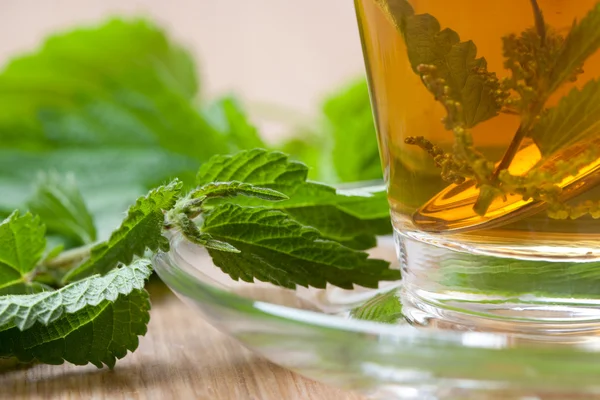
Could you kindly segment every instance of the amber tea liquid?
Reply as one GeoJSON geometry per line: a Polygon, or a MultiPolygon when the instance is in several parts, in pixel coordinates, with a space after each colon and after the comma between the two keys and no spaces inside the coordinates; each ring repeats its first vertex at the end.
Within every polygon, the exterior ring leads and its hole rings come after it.
{"type": "MultiPolygon", "coordinates": [[[[578,218],[550,216],[545,202],[510,193],[495,198],[483,216],[472,208],[480,190],[475,183],[454,184],[444,180],[431,155],[421,148],[406,143],[408,137],[422,136],[448,154],[454,152],[456,139],[454,132],[442,122],[449,112],[424,83],[423,74],[416,73],[398,17],[391,14],[406,2],[416,15],[429,14],[439,21],[440,29],[450,28],[458,34],[462,43],[471,40],[476,45],[477,57],[485,57],[488,71],[495,72],[499,80],[512,75],[505,65],[503,37],[536,28],[536,16],[531,4],[537,3],[546,26],[556,35],[567,37],[575,20],[579,21],[598,5],[596,0],[511,0],[497,1],[463,0],[355,0],[380,147],[381,158],[387,183],[393,222],[399,238],[399,249],[404,262],[407,302],[414,306],[408,317],[417,322],[452,320],[458,326],[476,324],[464,315],[474,314],[488,315],[495,330],[529,332],[529,327],[511,325],[514,318],[539,318],[552,325],[572,322],[572,317],[582,321],[600,321],[600,315],[595,309],[600,298],[600,289],[594,289],[596,262],[600,260],[600,221],[598,213],[588,213],[578,218]],[[489,306],[489,299],[499,300],[495,306],[489,306]]],[[[498,167],[524,121],[520,113],[499,111],[498,115],[469,128],[474,148],[498,167]]],[[[544,160],[550,172],[561,162],[570,162],[591,148],[600,147],[600,129],[588,133],[583,143],[567,146],[551,156],[543,155],[533,139],[526,136],[520,141],[508,164],[508,171],[515,176],[524,175],[544,160]]],[[[561,182],[561,201],[568,205],[600,202],[600,159],[594,158],[561,182]]],[[[581,90],[589,82],[600,77],[600,54],[594,51],[586,60],[575,80],[566,82],[544,100],[543,110],[552,109],[575,88],[581,90]]],[[[485,330],[489,323],[478,321],[479,328],[485,330]]],[[[412,51],[429,51],[415,46],[412,51]]]]}
{"type": "MultiPolygon", "coordinates": [[[[440,178],[440,171],[429,156],[420,149],[403,143],[408,136],[422,135],[450,152],[455,138],[441,123],[446,111],[424,86],[420,77],[412,71],[403,37],[386,14],[385,2],[373,0],[358,0],[357,7],[380,141],[382,160],[389,186],[390,200],[397,229],[419,232],[412,219],[414,212],[449,185],[440,178]]],[[[445,0],[420,0],[411,3],[417,13],[429,13],[438,19],[442,27],[450,27],[459,33],[462,41],[472,40],[476,43],[478,56],[486,57],[489,70],[497,72],[500,77],[507,75],[502,54],[502,37],[512,33],[519,33],[534,24],[530,0],[508,0],[500,2],[473,0],[455,0],[450,8],[445,0]]],[[[498,226],[476,228],[448,240],[488,244],[490,253],[494,252],[492,246],[498,246],[497,252],[519,251],[520,247],[534,246],[541,242],[569,247],[574,243],[584,243],[586,248],[561,251],[564,257],[600,257],[600,222],[588,216],[573,220],[554,220],[539,212],[532,215],[509,217],[498,226]]],[[[472,133],[476,148],[492,160],[499,162],[519,127],[520,119],[518,115],[502,114],[474,127],[472,133]]],[[[540,0],[539,4],[549,25],[566,34],[576,18],[582,18],[596,4],[595,0],[540,0]]],[[[585,64],[585,71],[574,84],[563,85],[547,103],[554,104],[574,86],[582,86],[589,80],[600,76],[600,56],[594,55],[585,64]]],[[[540,155],[529,140],[522,143],[523,154],[511,166],[512,170],[526,169],[540,159],[540,155]]],[[[453,210],[440,210],[438,218],[454,220],[453,210]]],[[[578,197],[599,200],[600,194],[587,192],[578,197]]],[[[553,257],[561,257],[561,253],[551,252],[553,257]]],[[[444,226],[436,231],[444,233],[444,226]]]]}

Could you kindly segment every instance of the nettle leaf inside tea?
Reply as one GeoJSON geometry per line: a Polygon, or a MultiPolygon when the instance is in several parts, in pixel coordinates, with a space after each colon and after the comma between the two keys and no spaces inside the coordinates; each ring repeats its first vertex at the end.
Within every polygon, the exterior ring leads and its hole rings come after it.
{"type": "Polygon", "coordinates": [[[410,65],[427,89],[445,109],[444,127],[453,133],[454,141],[451,151],[425,136],[410,136],[405,138],[405,145],[420,147],[433,158],[435,166],[441,169],[441,178],[450,184],[418,209],[413,219],[418,228],[431,231],[466,230],[508,223],[543,210],[553,219],[579,218],[586,215],[600,218],[600,202],[589,198],[584,202],[569,201],[599,184],[599,170],[600,84],[595,79],[579,82],[587,61],[600,47],[600,3],[596,4],[581,20],[575,21],[568,31],[546,24],[543,9],[536,0],[532,0],[531,26],[519,33],[511,33],[502,38],[502,55],[504,59],[504,70],[490,72],[486,59],[477,55],[476,38],[465,42],[456,31],[443,26],[434,15],[418,12],[405,0],[377,0],[378,4],[402,35],[410,65]],[[492,159],[476,146],[472,131],[476,126],[503,115],[512,115],[521,121],[500,158],[492,159]],[[549,101],[567,84],[575,85],[558,103],[549,101]],[[442,208],[456,205],[456,216],[442,215],[442,208]]]}
{"type": "MultiPolygon", "coordinates": [[[[443,79],[444,85],[452,95],[454,100],[462,105],[465,125],[471,127],[497,115],[502,105],[502,93],[498,91],[498,81],[493,73],[488,72],[486,58],[477,58],[477,48],[473,41],[462,42],[458,33],[448,28],[442,30],[440,24],[436,18],[428,14],[416,15],[408,3],[404,2],[395,2],[395,13],[391,14],[403,33],[406,43],[409,60],[414,71],[418,74],[420,68],[426,65],[436,70],[437,79],[443,79]]],[[[450,123],[446,125],[451,129],[450,123]]],[[[437,97],[438,93],[433,92],[437,97]]]]}

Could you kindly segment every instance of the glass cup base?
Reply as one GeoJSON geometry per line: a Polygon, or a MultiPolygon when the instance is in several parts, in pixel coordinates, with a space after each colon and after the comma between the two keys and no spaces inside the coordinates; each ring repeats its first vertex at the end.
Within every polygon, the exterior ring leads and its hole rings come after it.
{"type": "Polygon", "coordinates": [[[568,337],[600,334],[600,282],[593,282],[596,278],[586,273],[585,263],[572,263],[524,260],[486,256],[456,251],[431,244],[416,240],[396,231],[396,244],[403,271],[403,287],[402,291],[403,311],[409,322],[418,326],[461,331],[473,331],[507,333],[545,341],[556,339],[562,342],[568,337]]]}

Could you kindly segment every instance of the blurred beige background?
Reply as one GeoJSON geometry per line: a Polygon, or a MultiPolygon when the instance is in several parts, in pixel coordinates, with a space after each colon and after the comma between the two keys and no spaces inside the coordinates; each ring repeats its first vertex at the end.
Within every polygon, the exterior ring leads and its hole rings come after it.
{"type": "MultiPolygon", "coordinates": [[[[348,0],[0,0],[0,60],[3,64],[8,57],[36,47],[42,38],[53,31],[84,23],[92,23],[114,14],[145,15],[154,18],[190,49],[199,61],[202,76],[203,93],[209,96],[231,92],[239,93],[257,118],[261,119],[260,103],[275,104],[297,111],[300,115],[313,114],[324,95],[350,79],[361,75],[364,69],[352,1],[348,0]]],[[[261,125],[276,134],[277,130],[262,118],[261,125]]]]}

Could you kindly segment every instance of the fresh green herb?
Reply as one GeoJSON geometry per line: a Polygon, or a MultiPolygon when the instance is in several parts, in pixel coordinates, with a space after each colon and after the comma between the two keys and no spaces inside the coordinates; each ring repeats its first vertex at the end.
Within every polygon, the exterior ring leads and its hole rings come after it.
{"type": "Polygon", "coordinates": [[[11,293],[30,286],[35,274],[35,269],[38,262],[41,258],[46,245],[45,232],[45,227],[40,221],[40,217],[33,217],[30,213],[20,216],[17,210],[6,219],[0,225],[0,294],[11,293]]]}
{"type": "Polygon", "coordinates": [[[251,184],[237,181],[221,182],[208,183],[191,192],[185,197],[179,200],[172,210],[168,211],[166,226],[168,228],[177,227],[183,234],[186,238],[192,242],[212,250],[236,253],[240,253],[240,250],[225,242],[214,239],[210,234],[200,229],[192,219],[206,212],[206,202],[211,199],[220,199],[230,198],[238,196],[246,196],[255,197],[271,201],[276,201],[288,199],[285,195],[271,189],[258,187],[251,184]]]}
{"type": "MultiPolygon", "coordinates": [[[[243,181],[258,186],[272,189],[285,195],[290,198],[267,206],[280,210],[304,225],[311,226],[319,230],[325,238],[334,240],[356,249],[365,249],[373,247],[376,242],[376,235],[388,234],[391,229],[385,191],[382,187],[379,191],[337,190],[328,186],[306,180],[308,168],[301,163],[289,161],[285,154],[276,152],[267,152],[262,149],[239,153],[235,156],[220,156],[203,165],[197,177],[197,183],[201,185],[213,181],[243,181]]],[[[265,200],[249,197],[235,199],[236,204],[248,206],[266,206],[265,200]]],[[[210,207],[211,201],[206,205],[210,207]]]]}
{"type": "Polygon", "coordinates": [[[126,217],[119,228],[113,233],[108,241],[100,243],[91,249],[90,259],[69,272],[65,277],[65,281],[71,281],[96,274],[105,274],[120,263],[129,264],[135,256],[143,256],[146,248],[155,251],[161,250],[166,251],[169,247],[168,241],[162,234],[164,219],[163,211],[172,208],[181,189],[181,184],[175,181],[167,185],[151,190],[147,196],[138,199],[135,204],[129,210],[126,217]]]}
{"type": "Polygon", "coordinates": [[[376,286],[378,281],[398,278],[397,271],[388,270],[389,264],[381,261],[368,259],[366,253],[352,250],[344,245],[351,244],[366,248],[374,246],[377,232],[387,233],[389,226],[389,215],[372,218],[381,209],[368,193],[358,196],[340,193],[327,186],[306,181],[307,167],[301,163],[289,161],[285,154],[256,149],[242,152],[232,156],[217,156],[201,167],[197,177],[199,188],[181,201],[170,214],[169,223],[191,233],[191,241],[201,244],[203,240],[214,240],[231,245],[225,249],[207,246],[216,264],[235,279],[251,281],[255,278],[292,288],[296,285],[322,287],[328,282],[346,288],[356,284],[369,287],[376,286]],[[203,223],[198,232],[191,228],[182,214],[193,217],[203,213],[203,223]],[[200,232],[207,235],[198,240],[200,232]],[[230,182],[217,185],[210,182],[230,182]],[[243,197],[229,198],[240,193],[243,197]],[[341,233],[347,226],[350,232],[341,233]],[[366,219],[361,219],[361,210],[366,219]],[[226,202],[218,198],[227,197],[226,202]]]}
{"type": "Polygon", "coordinates": [[[380,280],[396,280],[400,278],[399,271],[389,269],[389,263],[382,260],[369,259],[366,253],[352,250],[336,242],[326,240],[316,229],[302,225],[280,211],[257,207],[244,207],[233,204],[225,204],[214,209],[206,217],[200,229],[216,239],[234,246],[239,252],[224,251],[213,249],[208,250],[215,264],[234,279],[251,282],[255,279],[294,289],[297,285],[308,287],[324,288],[327,283],[343,288],[351,289],[356,285],[367,287],[377,287],[380,280]]]}
{"type": "Polygon", "coordinates": [[[28,329],[37,323],[46,325],[59,319],[65,315],[80,311],[89,306],[95,306],[105,301],[113,301],[122,295],[127,295],[136,290],[142,290],[144,286],[144,281],[149,278],[151,272],[150,263],[145,260],[139,260],[129,266],[113,269],[104,276],[93,276],[68,285],[58,290],[29,295],[12,295],[0,297],[0,332],[15,327],[22,331],[28,329]]]}
{"type": "Polygon", "coordinates": [[[376,133],[366,80],[361,80],[344,88],[339,92],[327,99],[323,107],[323,112],[326,118],[326,130],[331,131],[331,136],[333,140],[332,159],[337,176],[340,182],[355,182],[382,179],[382,172],[377,141],[369,138],[376,138],[376,133]]]}
{"type": "Polygon", "coordinates": [[[266,186],[278,183],[285,185],[297,185],[306,181],[307,166],[297,161],[288,161],[288,157],[284,154],[279,152],[270,152],[260,149],[253,150],[241,152],[233,156],[229,155],[223,155],[215,156],[201,167],[196,177],[196,184],[201,185],[213,182],[240,181],[258,186],[266,186]]]}
{"type": "MultiPolygon", "coordinates": [[[[137,347],[137,336],[145,333],[149,307],[143,283],[150,273],[148,261],[133,259],[145,255],[146,251],[166,251],[170,247],[164,231],[176,229],[192,242],[207,248],[216,266],[236,280],[268,282],[292,289],[299,285],[322,288],[329,284],[349,289],[355,286],[377,287],[380,281],[400,279],[400,271],[390,269],[389,262],[369,258],[367,253],[350,248],[325,236],[317,229],[304,223],[279,204],[289,202],[299,208],[304,198],[294,199],[296,186],[306,185],[306,166],[297,162],[290,162],[283,153],[252,149],[232,156],[216,156],[202,167],[197,176],[198,187],[182,195],[182,185],[177,180],[152,190],[133,205],[121,225],[108,240],[92,247],[84,246],[41,259],[46,245],[43,225],[29,213],[22,217],[16,212],[0,226],[1,261],[6,264],[0,276],[9,287],[17,283],[44,285],[45,293],[0,297],[0,357],[15,357],[22,361],[36,360],[49,363],[71,362],[113,366],[116,360],[137,347]],[[244,199],[257,199],[258,204],[246,204],[244,199]],[[104,324],[112,328],[108,333],[100,328],[104,324]],[[52,272],[68,269],[65,275],[52,272]],[[65,282],[74,282],[57,290],[65,282]]],[[[371,197],[337,193],[333,188],[310,182],[325,190],[348,210],[376,213],[371,197]]],[[[312,210],[308,219],[317,219],[319,208],[312,210]]],[[[73,189],[62,193],[72,193],[77,200],[79,191],[73,189]]],[[[309,207],[316,207],[319,203],[313,199],[309,207]]],[[[359,218],[348,213],[346,219],[359,218]]]]}
{"type": "Polygon", "coordinates": [[[138,345],[138,336],[146,334],[150,305],[147,292],[140,290],[135,290],[128,295],[119,297],[114,301],[105,301],[80,311],[69,314],[47,325],[39,323],[22,332],[15,328],[0,332],[0,357],[15,357],[21,362],[37,361],[49,364],[61,364],[65,361],[78,365],[91,363],[100,368],[104,365],[114,367],[116,360],[125,357],[128,351],[134,351],[138,345]]]}
{"type": "Polygon", "coordinates": [[[382,180],[382,172],[376,136],[376,132],[366,79],[363,78],[344,86],[327,97],[322,107],[321,123],[314,127],[303,127],[280,146],[281,151],[287,153],[294,159],[301,160],[311,167],[309,171],[309,178],[330,183],[343,183],[382,180]]]}
{"type": "MultiPolygon", "coordinates": [[[[196,171],[200,164],[216,153],[227,153],[238,146],[232,136],[224,134],[203,116],[194,101],[198,88],[195,65],[187,52],[173,42],[157,27],[146,21],[114,19],[97,27],[76,30],[49,38],[37,52],[12,60],[0,74],[0,106],[3,111],[0,117],[0,187],[5,195],[0,200],[0,208],[11,209],[22,207],[32,195],[30,185],[41,171],[55,170],[59,175],[74,174],[97,222],[98,236],[102,239],[119,221],[121,212],[129,204],[152,187],[176,175],[191,185],[193,176],[187,171],[196,171]]],[[[229,114],[230,124],[236,124],[237,115],[229,114]]]]}
{"type": "Polygon", "coordinates": [[[254,148],[264,148],[266,145],[260,136],[256,128],[254,127],[236,99],[232,97],[225,97],[214,102],[206,106],[202,111],[203,114],[211,124],[225,139],[229,146],[229,151],[232,152],[254,148]]]}
{"type": "Polygon", "coordinates": [[[289,155],[291,159],[300,160],[310,166],[308,178],[320,181],[332,183],[338,181],[338,175],[332,164],[331,147],[332,149],[331,140],[324,137],[324,130],[315,131],[305,127],[295,128],[293,135],[277,146],[277,149],[284,153],[289,155]]]}
{"type": "Polygon", "coordinates": [[[386,293],[382,293],[377,295],[360,306],[351,311],[351,317],[362,320],[393,324],[398,322],[403,319],[402,308],[402,304],[396,289],[386,293]]]}
{"type": "MultiPolygon", "coordinates": [[[[206,183],[190,193],[189,199],[202,204],[206,201],[213,198],[227,198],[239,196],[244,196],[256,198],[269,201],[274,201],[289,200],[288,196],[269,188],[259,187],[249,183],[235,181],[225,182],[217,181],[213,183],[206,183]]],[[[248,154],[248,152],[241,152],[240,155],[248,154]]]]}
{"type": "Polygon", "coordinates": [[[27,205],[30,212],[40,217],[46,226],[48,233],[59,235],[70,241],[72,245],[77,246],[93,243],[97,238],[97,234],[93,219],[75,181],[74,175],[61,176],[55,173],[44,173],[40,177],[34,193],[27,205]]]}
{"type": "Polygon", "coordinates": [[[146,334],[150,305],[147,292],[143,289],[145,281],[152,272],[148,261],[140,260],[127,267],[113,270],[103,277],[95,276],[69,285],[59,290],[32,295],[21,295],[0,297],[0,357],[13,357],[22,362],[37,361],[50,364],[61,364],[65,361],[79,365],[91,363],[100,368],[104,364],[112,368],[117,360],[124,357],[128,351],[134,351],[138,345],[138,336],[146,334]]]}

